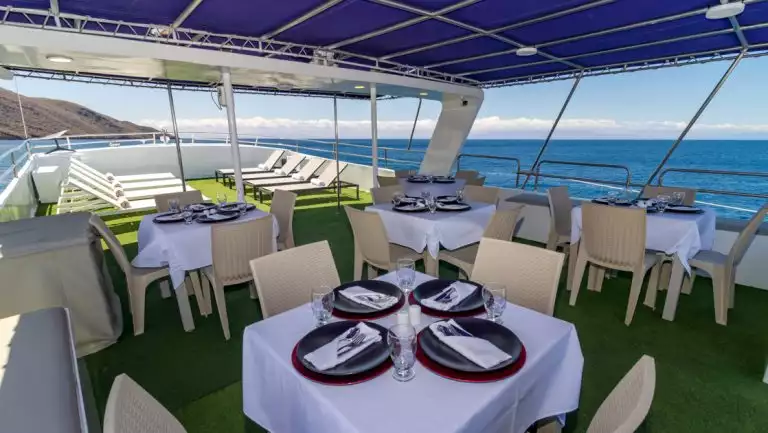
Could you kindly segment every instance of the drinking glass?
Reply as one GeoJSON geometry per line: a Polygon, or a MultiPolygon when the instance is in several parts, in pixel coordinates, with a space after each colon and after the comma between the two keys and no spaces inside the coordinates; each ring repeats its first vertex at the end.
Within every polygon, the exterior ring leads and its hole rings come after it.
{"type": "Polygon", "coordinates": [[[400,206],[401,203],[404,197],[404,196],[402,193],[398,192],[393,195],[393,204],[396,206],[400,206]]]}
{"type": "Polygon", "coordinates": [[[217,192],[216,196],[219,206],[221,206],[227,203],[227,197],[226,193],[221,192],[217,192]]]}
{"type": "Polygon", "coordinates": [[[506,289],[503,285],[496,283],[488,283],[483,286],[482,292],[484,304],[487,315],[487,319],[495,323],[502,324],[501,316],[506,306],[506,289]]]}
{"type": "Polygon", "coordinates": [[[458,202],[460,202],[460,203],[464,201],[464,192],[463,187],[462,189],[458,189],[456,192],[456,197],[458,202]]]}
{"type": "Polygon", "coordinates": [[[335,295],[332,289],[327,286],[321,286],[318,288],[312,290],[311,297],[311,305],[313,314],[316,321],[316,327],[323,326],[329,322],[333,311],[335,295]]]}
{"type": "Polygon", "coordinates": [[[659,214],[663,214],[665,211],[671,199],[672,198],[668,195],[664,194],[657,196],[657,202],[656,206],[659,212],[659,214]]]}
{"type": "Polygon", "coordinates": [[[431,193],[428,191],[422,191],[420,195],[423,200],[428,201],[431,197],[431,193]]]}
{"type": "Polygon", "coordinates": [[[180,204],[178,199],[171,199],[168,201],[169,209],[172,213],[179,213],[180,211],[180,204]]]}
{"type": "Polygon", "coordinates": [[[619,197],[619,192],[615,190],[609,190],[606,197],[609,204],[614,205],[616,205],[615,204],[619,197]]]}
{"type": "Polygon", "coordinates": [[[415,372],[413,368],[416,360],[417,340],[416,332],[413,326],[404,324],[398,324],[390,327],[387,336],[387,342],[389,349],[390,356],[393,362],[394,366],[393,376],[395,380],[403,382],[409,381],[415,376],[415,372]]]}
{"type": "Polygon", "coordinates": [[[185,211],[183,215],[186,226],[192,224],[194,213],[191,211],[185,211]]]}
{"type": "Polygon", "coordinates": [[[404,293],[406,302],[405,304],[406,308],[409,304],[408,298],[412,290],[415,279],[415,264],[414,260],[406,258],[402,258],[397,260],[397,269],[396,274],[399,288],[404,293]]]}
{"type": "Polygon", "coordinates": [[[434,197],[429,197],[431,198],[427,199],[427,205],[430,213],[433,214],[436,212],[437,207],[437,203],[434,197]]]}
{"type": "Polygon", "coordinates": [[[672,195],[672,204],[675,205],[683,205],[685,200],[685,192],[673,192],[672,195]]]}

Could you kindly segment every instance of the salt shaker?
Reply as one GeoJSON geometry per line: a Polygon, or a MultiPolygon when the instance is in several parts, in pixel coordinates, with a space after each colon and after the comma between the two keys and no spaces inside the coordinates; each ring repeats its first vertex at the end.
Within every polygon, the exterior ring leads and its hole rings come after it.
{"type": "Polygon", "coordinates": [[[397,324],[406,325],[408,325],[410,321],[409,320],[409,311],[404,309],[400,310],[397,314],[397,324]]]}
{"type": "Polygon", "coordinates": [[[421,322],[421,307],[418,305],[411,305],[409,308],[408,314],[410,322],[413,327],[418,327],[421,322]]]}

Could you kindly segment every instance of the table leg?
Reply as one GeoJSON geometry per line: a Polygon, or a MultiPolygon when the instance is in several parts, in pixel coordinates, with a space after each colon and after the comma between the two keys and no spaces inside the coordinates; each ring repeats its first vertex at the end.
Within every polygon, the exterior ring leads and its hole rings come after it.
{"type": "Polygon", "coordinates": [[[425,249],[423,254],[425,267],[425,273],[431,276],[438,277],[438,262],[435,258],[431,256],[429,252],[425,249]]]}
{"type": "Polygon", "coordinates": [[[194,320],[192,314],[186,287],[186,286],[183,282],[180,286],[175,288],[175,292],[180,314],[183,327],[186,332],[190,332],[195,329],[194,320]]]}
{"type": "Polygon", "coordinates": [[[678,257],[675,257],[673,263],[671,275],[668,286],[666,299],[663,311],[662,318],[669,321],[673,321],[674,319],[678,300],[681,290],[685,270],[678,257]]]}

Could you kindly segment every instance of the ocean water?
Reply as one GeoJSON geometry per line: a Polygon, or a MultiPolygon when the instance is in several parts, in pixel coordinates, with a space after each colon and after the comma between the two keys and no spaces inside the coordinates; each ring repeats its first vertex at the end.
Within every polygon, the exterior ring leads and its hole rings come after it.
{"type": "MultiPolygon", "coordinates": [[[[621,165],[629,169],[633,183],[644,183],[672,144],[672,140],[552,140],[542,159],[546,161],[584,162],[621,165]]],[[[768,141],[728,140],[685,140],[677,149],[665,167],[670,168],[701,169],[768,173],[768,141]]],[[[622,169],[569,166],[555,163],[544,163],[541,174],[547,174],[597,179],[597,182],[582,182],[541,177],[539,184],[540,192],[553,185],[568,185],[573,196],[588,198],[608,193],[608,188],[600,185],[600,180],[624,182],[627,173],[622,169]]],[[[664,184],[709,189],[768,194],[768,177],[757,177],[669,172],[664,178],[664,184]]],[[[469,139],[461,153],[487,155],[519,159],[521,168],[530,169],[543,140],[491,140],[469,139]]],[[[406,151],[408,139],[379,139],[379,166],[390,168],[417,168],[429,141],[421,139],[413,140],[410,153],[406,151]]],[[[514,187],[516,183],[517,161],[463,156],[460,161],[461,169],[475,169],[487,176],[486,185],[514,187]]],[[[764,199],[714,194],[698,193],[697,200],[713,207],[721,215],[733,218],[747,219],[764,203],[764,199]]],[[[341,160],[370,165],[370,140],[345,139],[339,148],[341,160]]],[[[270,139],[265,138],[258,142],[280,143],[292,149],[297,145],[302,152],[325,157],[332,157],[331,139],[318,139],[329,144],[305,141],[270,139]]],[[[0,153],[20,143],[18,140],[0,141],[0,153]]],[[[0,173],[8,166],[6,160],[0,162],[0,173]]],[[[527,189],[532,189],[535,180],[531,177],[527,189]]]]}

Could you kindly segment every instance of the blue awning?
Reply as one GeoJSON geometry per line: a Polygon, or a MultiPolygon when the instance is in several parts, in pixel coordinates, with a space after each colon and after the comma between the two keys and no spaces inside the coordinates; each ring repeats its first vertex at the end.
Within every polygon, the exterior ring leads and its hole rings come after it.
{"type": "Polygon", "coordinates": [[[750,56],[768,53],[768,0],[744,0],[745,11],[736,17],[711,20],[704,17],[708,8],[721,4],[715,0],[313,0],[58,0],[56,11],[49,0],[0,0],[5,24],[43,27],[51,30],[80,31],[112,37],[128,37],[305,62],[322,62],[343,67],[376,70],[487,87],[566,78],[581,74],[610,73],[723,59],[747,49],[750,56]],[[517,55],[520,47],[537,48],[530,56],[517,55]]]}

